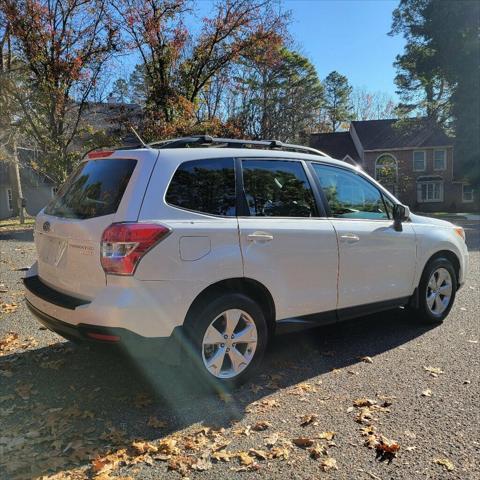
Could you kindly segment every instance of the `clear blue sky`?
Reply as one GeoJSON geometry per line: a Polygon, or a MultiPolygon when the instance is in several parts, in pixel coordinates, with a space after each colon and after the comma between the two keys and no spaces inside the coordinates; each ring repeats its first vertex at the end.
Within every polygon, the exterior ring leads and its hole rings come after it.
{"type": "Polygon", "coordinates": [[[391,37],[387,35],[391,26],[392,12],[399,2],[388,0],[284,0],[280,3],[292,13],[291,34],[302,48],[302,52],[313,62],[321,79],[334,69],[347,76],[352,85],[385,92],[395,96],[395,87],[394,82],[395,70],[392,64],[397,54],[402,52],[404,44],[403,37],[391,37]]]}
{"type": "MultiPolygon", "coordinates": [[[[385,92],[396,98],[394,80],[395,70],[392,64],[397,54],[403,51],[404,41],[402,37],[391,37],[387,35],[391,25],[392,13],[400,0],[277,0],[281,11],[291,11],[291,21],[289,29],[297,48],[313,62],[322,80],[334,69],[347,76],[352,86],[364,87],[371,91],[385,92]]],[[[139,60],[137,53],[126,56],[118,70],[119,76],[126,77],[132,71],[134,66],[139,60]]],[[[195,12],[197,19],[209,15],[214,4],[212,0],[197,0],[195,12]]],[[[195,23],[189,27],[195,29],[195,23]]]]}

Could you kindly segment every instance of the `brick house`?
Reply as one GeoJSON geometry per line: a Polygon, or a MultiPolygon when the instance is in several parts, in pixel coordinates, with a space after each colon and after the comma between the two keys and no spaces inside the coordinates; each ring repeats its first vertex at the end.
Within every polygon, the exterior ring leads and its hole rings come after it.
{"type": "Polygon", "coordinates": [[[378,180],[401,200],[415,211],[431,212],[436,211],[478,211],[478,198],[474,198],[475,193],[470,185],[464,181],[454,162],[454,139],[448,136],[438,127],[433,127],[427,123],[426,119],[415,119],[406,126],[393,119],[385,120],[352,121],[348,132],[310,134],[310,146],[321,150],[335,158],[359,165],[370,175],[378,180]]]}

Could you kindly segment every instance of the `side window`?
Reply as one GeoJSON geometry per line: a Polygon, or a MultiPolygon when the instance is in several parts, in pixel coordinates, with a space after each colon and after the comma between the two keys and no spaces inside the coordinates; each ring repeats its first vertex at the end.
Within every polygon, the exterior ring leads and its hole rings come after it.
{"type": "Polygon", "coordinates": [[[368,219],[388,219],[389,215],[386,208],[383,197],[380,191],[367,181],[354,173],[339,168],[317,164],[313,164],[314,170],[320,182],[321,187],[326,197],[332,217],[341,218],[368,219]]]}
{"type": "Polygon", "coordinates": [[[309,217],[317,215],[314,197],[302,164],[296,161],[270,160],[242,160],[243,179],[245,192],[250,214],[254,216],[299,217],[309,217]]]}
{"type": "Polygon", "coordinates": [[[236,212],[235,176],[234,171],[234,159],[211,159],[188,161],[181,164],[175,173],[168,188],[166,195],[166,200],[169,204],[190,210],[217,215],[228,216],[235,216],[236,212]]]}

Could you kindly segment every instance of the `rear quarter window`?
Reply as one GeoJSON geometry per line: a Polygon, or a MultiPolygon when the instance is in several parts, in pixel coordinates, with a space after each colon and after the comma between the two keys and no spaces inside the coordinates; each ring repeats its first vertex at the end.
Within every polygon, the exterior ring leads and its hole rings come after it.
{"type": "Polygon", "coordinates": [[[82,219],[92,218],[112,214],[116,212],[136,165],[137,161],[133,159],[103,159],[99,160],[91,160],[82,163],[79,167],[70,177],[60,190],[55,198],[50,202],[45,211],[46,214],[60,217],[82,219]]]}
{"type": "Polygon", "coordinates": [[[224,216],[235,216],[236,212],[235,176],[234,169],[234,160],[230,158],[224,158],[187,161],[181,164],[176,171],[171,181],[166,194],[165,199],[168,204],[185,209],[210,214],[224,216]]]}

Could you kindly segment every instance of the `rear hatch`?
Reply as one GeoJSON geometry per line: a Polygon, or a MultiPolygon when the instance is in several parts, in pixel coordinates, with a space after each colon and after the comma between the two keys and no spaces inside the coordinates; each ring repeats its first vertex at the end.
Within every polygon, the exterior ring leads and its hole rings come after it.
{"type": "Polygon", "coordinates": [[[42,282],[59,291],[76,297],[89,300],[94,298],[99,290],[105,286],[106,278],[100,262],[100,252],[102,233],[112,223],[122,221],[136,221],[147,185],[157,156],[156,152],[141,150],[134,151],[104,152],[93,152],[84,160],[70,177],[53,200],[37,217],[35,227],[35,240],[38,256],[38,274],[42,282]]]}

